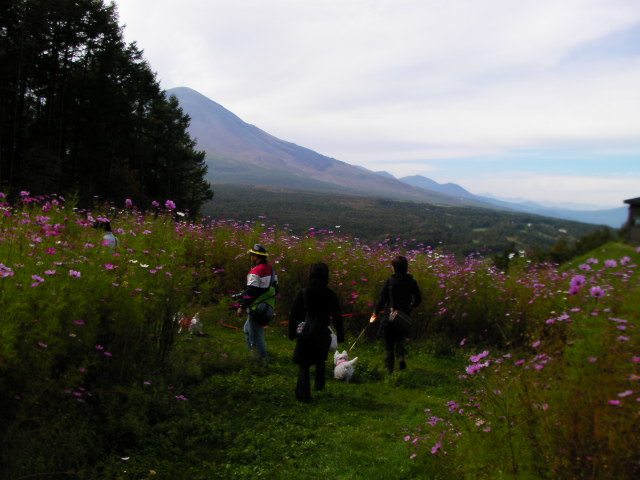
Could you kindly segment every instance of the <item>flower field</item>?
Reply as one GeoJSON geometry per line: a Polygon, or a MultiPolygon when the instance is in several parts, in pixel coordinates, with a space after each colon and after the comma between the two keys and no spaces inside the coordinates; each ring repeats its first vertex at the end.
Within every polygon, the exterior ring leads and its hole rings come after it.
{"type": "MultiPolygon", "coordinates": [[[[40,472],[72,472],[99,461],[113,449],[134,448],[127,440],[167,414],[182,416],[190,399],[189,384],[204,375],[196,370],[187,380],[176,374],[176,365],[185,357],[178,331],[180,318],[198,313],[216,323],[228,323],[233,314],[231,295],[242,288],[249,265],[246,250],[256,242],[266,246],[279,275],[278,320],[271,330],[285,332],[289,306],[296,291],[304,285],[310,264],[324,260],[332,271],[331,285],[341,298],[349,341],[364,330],[383,281],[391,274],[390,261],[397,253],[405,254],[423,293],[423,302],[414,313],[414,341],[435,357],[465,357],[468,366],[459,373],[459,392],[438,410],[424,412],[424,423],[406,426],[407,461],[430,478],[636,478],[640,473],[639,421],[640,405],[640,350],[636,328],[640,314],[638,267],[640,253],[629,245],[615,244],[567,266],[530,264],[524,251],[510,259],[509,271],[501,271],[480,254],[461,259],[424,245],[409,249],[400,238],[370,245],[328,230],[310,230],[303,237],[269,226],[267,218],[248,221],[206,218],[192,221],[169,199],[145,212],[126,201],[121,208],[97,201],[93,210],[78,210],[71,199],[22,193],[14,204],[0,194],[0,431],[2,471],[11,479],[40,472]],[[109,219],[119,244],[114,249],[103,243],[103,232],[93,225],[109,219]],[[54,459],[36,455],[33,439],[61,446],[54,459]]],[[[376,341],[376,332],[368,328],[363,343],[376,341]]]]}

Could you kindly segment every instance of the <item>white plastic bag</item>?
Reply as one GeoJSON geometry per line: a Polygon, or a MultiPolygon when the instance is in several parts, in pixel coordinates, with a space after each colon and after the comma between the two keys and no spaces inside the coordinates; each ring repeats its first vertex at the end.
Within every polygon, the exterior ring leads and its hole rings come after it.
{"type": "Polygon", "coordinates": [[[330,331],[331,339],[330,347],[329,349],[330,351],[334,351],[337,350],[338,346],[337,336],[333,330],[332,331],[331,327],[328,327],[330,331]]]}

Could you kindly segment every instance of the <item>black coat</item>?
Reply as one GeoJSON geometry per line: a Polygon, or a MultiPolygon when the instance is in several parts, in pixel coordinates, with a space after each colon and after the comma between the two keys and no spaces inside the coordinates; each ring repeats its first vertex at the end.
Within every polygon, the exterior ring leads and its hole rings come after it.
{"type": "Polygon", "coordinates": [[[339,344],[344,341],[344,332],[340,306],[335,292],[326,286],[311,286],[298,292],[296,296],[290,313],[288,330],[289,338],[293,340],[297,338],[296,331],[299,324],[305,320],[307,312],[311,315],[321,328],[319,328],[320,333],[306,340],[298,339],[296,343],[296,348],[294,354],[294,362],[301,365],[313,365],[327,360],[330,342],[329,324],[333,323],[339,344]],[[305,290],[306,294],[306,310],[305,307],[305,290]]]}
{"type": "Polygon", "coordinates": [[[416,281],[409,273],[405,274],[395,274],[386,280],[379,297],[379,299],[375,307],[375,312],[377,315],[380,311],[389,307],[400,310],[410,316],[412,310],[421,303],[422,299],[420,290],[416,281]]]}
{"type": "Polygon", "coordinates": [[[422,300],[420,289],[416,281],[409,273],[405,274],[394,274],[386,281],[380,294],[379,299],[375,307],[375,313],[379,314],[382,310],[386,310],[379,321],[379,333],[384,334],[388,341],[395,339],[405,338],[410,336],[410,332],[408,326],[402,326],[397,322],[391,323],[386,321],[391,308],[401,311],[410,316],[412,311],[422,300]]]}

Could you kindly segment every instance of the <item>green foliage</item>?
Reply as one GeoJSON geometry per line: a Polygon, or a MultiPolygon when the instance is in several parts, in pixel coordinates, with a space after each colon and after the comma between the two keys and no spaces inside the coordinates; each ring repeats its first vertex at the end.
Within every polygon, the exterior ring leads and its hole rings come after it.
{"type": "Polygon", "coordinates": [[[170,207],[141,211],[135,205],[114,212],[112,205],[96,205],[93,211],[79,210],[56,195],[34,199],[25,192],[17,204],[0,203],[0,447],[1,476],[15,478],[57,473],[86,478],[210,478],[213,470],[218,478],[299,478],[301,468],[312,478],[571,478],[633,478],[638,459],[636,443],[626,441],[637,429],[638,354],[634,323],[640,315],[637,274],[640,252],[628,245],[609,243],[561,267],[534,263],[520,250],[509,259],[509,271],[498,270],[491,259],[470,256],[463,259],[401,241],[371,244],[327,231],[309,229],[304,237],[262,221],[242,222],[209,218],[187,222],[170,207]],[[362,333],[352,354],[360,357],[353,384],[332,383],[312,407],[297,404],[292,393],[296,370],[290,360],[294,345],[286,339],[287,316],[294,293],[307,282],[309,265],[320,260],[330,264],[332,286],[342,304],[349,346],[362,333]],[[415,311],[408,370],[388,376],[383,369],[384,354],[376,328],[367,322],[384,280],[389,276],[392,257],[404,253],[423,293],[423,302],[415,311]],[[266,336],[272,363],[268,372],[247,358],[241,325],[229,294],[243,288],[249,266],[246,251],[254,242],[266,245],[281,282],[276,319],[266,336]],[[91,226],[107,212],[116,216],[112,226],[120,242],[115,251],[101,244],[103,234],[91,226]],[[199,315],[204,335],[179,332],[179,320],[199,315]],[[471,371],[463,382],[457,379],[462,354],[471,356],[471,371]]]}

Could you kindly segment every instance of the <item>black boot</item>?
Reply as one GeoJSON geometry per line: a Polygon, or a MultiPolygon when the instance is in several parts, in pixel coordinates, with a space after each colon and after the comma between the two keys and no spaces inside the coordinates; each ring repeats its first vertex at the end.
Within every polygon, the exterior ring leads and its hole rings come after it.
{"type": "Polygon", "coordinates": [[[394,355],[392,351],[388,351],[386,352],[385,365],[388,373],[393,373],[394,369],[394,355]]]}

